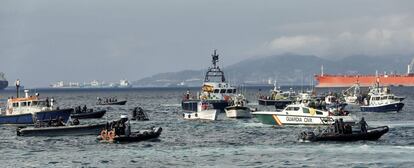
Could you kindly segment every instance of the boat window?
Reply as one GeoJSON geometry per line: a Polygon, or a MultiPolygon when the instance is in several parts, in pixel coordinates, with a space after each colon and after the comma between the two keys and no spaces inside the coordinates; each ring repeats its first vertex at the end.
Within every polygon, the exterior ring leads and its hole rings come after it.
{"type": "Polygon", "coordinates": [[[394,99],[394,97],[392,96],[388,96],[388,99],[394,99]]]}
{"type": "Polygon", "coordinates": [[[32,104],[34,106],[35,106],[39,103],[37,101],[33,101],[32,104]]]}
{"type": "Polygon", "coordinates": [[[323,112],[317,110],[316,113],[318,115],[323,115],[323,112]]]}
{"type": "Polygon", "coordinates": [[[27,102],[21,102],[21,106],[24,106],[22,107],[27,106],[27,102]]]}
{"type": "Polygon", "coordinates": [[[13,103],[13,107],[19,107],[18,103],[13,103]]]}
{"type": "Polygon", "coordinates": [[[225,93],[226,91],[226,89],[222,89],[221,91],[220,89],[220,93],[225,93]]]}
{"type": "Polygon", "coordinates": [[[236,89],[233,89],[233,93],[236,93],[236,89]]]}
{"type": "Polygon", "coordinates": [[[303,108],[303,113],[310,113],[309,109],[307,108],[303,108]]]}
{"type": "Polygon", "coordinates": [[[387,96],[383,96],[382,98],[381,96],[381,100],[386,100],[387,98],[387,96]]]}
{"type": "Polygon", "coordinates": [[[297,107],[288,107],[287,106],[286,111],[297,111],[301,108],[297,107]]]}
{"type": "Polygon", "coordinates": [[[232,89],[228,89],[227,92],[228,93],[232,93],[233,90],[232,89]]]}
{"type": "Polygon", "coordinates": [[[31,102],[27,102],[27,106],[31,106],[31,102]]]}
{"type": "Polygon", "coordinates": [[[215,89],[214,92],[215,93],[219,93],[219,89],[215,89]]]}

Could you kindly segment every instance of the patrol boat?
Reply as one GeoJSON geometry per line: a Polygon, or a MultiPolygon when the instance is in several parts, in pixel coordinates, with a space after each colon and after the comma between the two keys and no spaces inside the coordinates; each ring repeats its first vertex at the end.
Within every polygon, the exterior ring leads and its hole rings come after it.
{"type": "Polygon", "coordinates": [[[31,125],[37,122],[47,122],[51,120],[55,120],[59,119],[59,118],[65,122],[68,120],[73,110],[72,108],[66,109],[62,109],[54,108],[55,100],[46,98],[47,99],[40,99],[38,94],[29,96],[29,90],[25,90],[25,97],[19,97],[19,92],[20,82],[18,81],[16,82],[17,94],[17,98],[10,97],[7,101],[5,110],[0,109],[0,124],[26,125],[31,125]]]}
{"type": "Polygon", "coordinates": [[[206,73],[204,81],[202,88],[201,94],[196,96],[193,100],[191,97],[189,91],[187,91],[187,94],[182,101],[182,110],[196,111],[197,103],[202,100],[207,102],[212,105],[214,109],[217,109],[224,112],[224,108],[229,105],[229,99],[236,94],[236,88],[227,83],[225,78],[224,73],[217,64],[218,60],[219,60],[219,56],[214,49],[214,54],[212,54],[212,67],[210,67],[206,73]]]}
{"type": "Polygon", "coordinates": [[[322,125],[331,124],[335,121],[333,120],[342,118],[344,121],[344,123],[348,123],[353,124],[355,123],[354,119],[350,116],[333,116],[333,114],[327,111],[325,111],[308,107],[303,104],[291,104],[281,111],[262,111],[252,112],[252,115],[264,124],[284,126],[282,125],[322,125]]]}
{"type": "Polygon", "coordinates": [[[391,90],[387,87],[380,87],[379,81],[378,78],[376,84],[372,87],[371,87],[367,97],[365,98],[364,99],[364,105],[360,106],[361,111],[364,112],[390,112],[394,111],[398,112],[402,110],[404,103],[401,101],[405,98],[398,97],[393,94],[391,94],[391,90]]]}

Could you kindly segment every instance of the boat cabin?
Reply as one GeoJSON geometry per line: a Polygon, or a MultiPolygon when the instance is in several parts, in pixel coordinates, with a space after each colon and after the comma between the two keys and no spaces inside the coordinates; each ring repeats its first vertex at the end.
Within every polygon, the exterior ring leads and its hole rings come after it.
{"type": "Polygon", "coordinates": [[[369,105],[383,105],[392,103],[399,102],[399,100],[397,100],[393,94],[381,94],[379,95],[371,95],[370,99],[369,100],[369,105]]]}
{"type": "Polygon", "coordinates": [[[328,116],[329,114],[328,112],[317,109],[312,108],[308,107],[298,104],[291,104],[293,105],[289,105],[281,112],[284,113],[287,115],[300,115],[315,116],[313,115],[320,116],[328,116]]]}
{"type": "Polygon", "coordinates": [[[5,115],[15,115],[22,114],[33,113],[41,111],[45,111],[52,110],[54,102],[54,100],[52,99],[45,99],[43,100],[39,99],[38,95],[33,96],[29,96],[28,94],[28,90],[25,90],[26,95],[22,98],[9,98],[7,101],[7,105],[5,115]]]}

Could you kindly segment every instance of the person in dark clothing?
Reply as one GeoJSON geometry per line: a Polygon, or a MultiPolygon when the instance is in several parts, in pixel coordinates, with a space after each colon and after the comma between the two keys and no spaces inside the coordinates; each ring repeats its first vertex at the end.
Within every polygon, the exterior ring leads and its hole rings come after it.
{"type": "Polygon", "coordinates": [[[79,118],[75,118],[73,121],[73,125],[79,125],[80,123],[78,119],[79,118]]]}
{"type": "Polygon", "coordinates": [[[87,112],[87,108],[85,104],[84,107],[83,106],[82,112],[87,112]]]}
{"type": "Polygon", "coordinates": [[[59,117],[57,122],[56,125],[57,126],[65,126],[65,124],[62,117],[59,117]]]}
{"type": "Polygon", "coordinates": [[[366,133],[367,132],[367,128],[368,126],[365,120],[364,121],[364,117],[362,117],[359,123],[360,124],[360,128],[362,133],[366,133]]]}
{"type": "Polygon", "coordinates": [[[132,112],[132,118],[135,119],[136,119],[138,111],[138,107],[135,107],[132,112]]]}
{"type": "Polygon", "coordinates": [[[339,132],[339,128],[337,127],[339,127],[339,123],[338,119],[335,119],[334,126],[334,132],[337,133],[339,132]]]}
{"type": "Polygon", "coordinates": [[[344,125],[343,120],[341,117],[339,120],[339,133],[342,134],[344,133],[344,125]]]}

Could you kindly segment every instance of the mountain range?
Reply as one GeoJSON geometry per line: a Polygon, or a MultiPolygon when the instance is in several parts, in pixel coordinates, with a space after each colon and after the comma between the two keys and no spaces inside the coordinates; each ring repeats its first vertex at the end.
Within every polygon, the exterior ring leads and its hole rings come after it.
{"type": "MultiPolygon", "coordinates": [[[[407,73],[407,65],[411,62],[412,56],[370,56],[358,55],[335,59],[329,59],[311,55],[283,54],[272,56],[247,59],[223,68],[228,81],[234,84],[265,84],[272,83],[275,79],[281,85],[308,85],[314,83],[314,74],[321,74],[321,68],[323,65],[324,73],[327,74],[375,74],[377,70],[380,73],[407,73]]],[[[169,72],[156,74],[133,82],[136,86],[200,86],[203,80],[206,69],[200,70],[187,70],[176,72],[169,72]]],[[[206,58],[206,64],[208,64],[210,58],[206,58]]]]}

